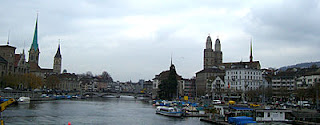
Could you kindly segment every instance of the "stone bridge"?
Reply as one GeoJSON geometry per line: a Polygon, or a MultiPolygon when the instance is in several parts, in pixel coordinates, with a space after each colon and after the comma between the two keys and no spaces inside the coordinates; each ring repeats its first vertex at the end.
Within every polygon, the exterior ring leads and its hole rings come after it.
{"type": "Polygon", "coordinates": [[[127,96],[142,97],[149,97],[144,93],[131,93],[129,92],[125,93],[123,92],[119,93],[103,92],[86,92],[82,93],[82,96],[87,96],[87,95],[91,97],[97,97],[112,96],[118,97],[123,96],[127,96]]]}

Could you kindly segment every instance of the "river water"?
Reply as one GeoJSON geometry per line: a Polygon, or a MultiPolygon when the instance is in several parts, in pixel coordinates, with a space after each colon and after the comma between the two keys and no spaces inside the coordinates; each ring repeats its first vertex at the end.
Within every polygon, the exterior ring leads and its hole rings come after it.
{"type": "Polygon", "coordinates": [[[195,117],[183,118],[173,118],[155,114],[155,107],[150,104],[140,100],[132,97],[127,96],[123,96],[119,98],[92,98],[84,99],[64,100],[44,101],[40,101],[32,102],[29,104],[24,104],[14,105],[7,108],[2,114],[3,119],[6,124],[29,124],[27,125],[36,124],[68,124],[69,122],[73,125],[85,124],[122,125],[206,125],[209,123],[201,122],[199,118],[195,117]]]}

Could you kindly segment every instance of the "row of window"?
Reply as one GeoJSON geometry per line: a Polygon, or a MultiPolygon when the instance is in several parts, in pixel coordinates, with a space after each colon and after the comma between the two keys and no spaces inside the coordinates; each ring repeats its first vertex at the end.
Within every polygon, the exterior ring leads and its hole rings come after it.
{"type": "MultiPolygon", "coordinates": [[[[241,87],[231,87],[231,89],[236,90],[244,90],[243,87],[239,86],[241,87]]],[[[249,90],[255,90],[259,88],[257,87],[247,87],[247,89],[245,89],[246,91],[249,90]]]]}
{"type": "MultiPolygon", "coordinates": [[[[254,79],[259,80],[262,78],[258,76],[244,76],[244,79],[254,79]]],[[[234,80],[238,79],[238,76],[231,76],[231,79],[234,80]]],[[[230,79],[230,76],[227,76],[227,79],[230,79]]],[[[239,79],[242,79],[241,75],[240,77],[239,75],[239,79]]]]}
{"type": "Polygon", "coordinates": [[[234,74],[242,74],[240,73],[247,74],[260,75],[261,75],[261,73],[257,71],[254,72],[250,71],[229,71],[227,72],[228,76],[230,73],[231,75],[234,74]]]}
{"type": "MultiPolygon", "coordinates": [[[[260,83],[254,82],[245,82],[244,85],[251,85],[258,86],[256,85],[260,86],[260,83]]],[[[231,85],[242,85],[241,82],[231,82],[231,85]]]]}
{"type": "Polygon", "coordinates": [[[294,83],[292,82],[272,82],[272,84],[290,84],[290,85],[294,83]]]}

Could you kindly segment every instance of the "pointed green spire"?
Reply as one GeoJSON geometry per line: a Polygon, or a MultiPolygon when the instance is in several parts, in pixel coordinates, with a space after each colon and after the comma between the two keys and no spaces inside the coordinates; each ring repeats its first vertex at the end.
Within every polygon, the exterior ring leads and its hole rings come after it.
{"type": "Polygon", "coordinates": [[[60,44],[59,42],[58,48],[56,53],[55,58],[61,58],[60,48],[60,44]]]}
{"type": "Polygon", "coordinates": [[[34,49],[36,52],[38,49],[38,41],[37,43],[38,39],[37,37],[38,35],[37,28],[38,30],[37,26],[38,22],[38,16],[37,14],[36,24],[34,33],[33,42],[31,46],[30,50],[34,49]]]}

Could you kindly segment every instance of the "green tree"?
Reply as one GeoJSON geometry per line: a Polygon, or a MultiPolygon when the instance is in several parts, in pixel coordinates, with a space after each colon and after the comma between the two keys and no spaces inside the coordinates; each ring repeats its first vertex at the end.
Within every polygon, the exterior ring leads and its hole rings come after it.
{"type": "Polygon", "coordinates": [[[31,73],[27,73],[23,75],[23,79],[24,83],[25,86],[30,89],[41,88],[43,86],[43,82],[42,78],[35,75],[31,73]]]}
{"type": "Polygon", "coordinates": [[[159,94],[159,98],[162,99],[170,100],[174,98],[176,96],[177,92],[177,86],[178,84],[176,71],[174,65],[171,65],[169,72],[169,74],[168,79],[162,80],[160,86],[159,84],[159,89],[160,89],[158,93],[159,94]]]}
{"type": "Polygon", "coordinates": [[[24,88],[26,88],[33,89],[42,87],[43,84],[42,79],[42,78],[30,73],[26,73],[28,74],[19,75],[21,74],[13,74],[4,76],[1,82],[3,85],[0,86],[5,87],[11,87],[16,89],[20,87],[21,84],[24,88]]]}
{"type": "Polygon", "coordinates": [[[16,88],[21,81],[21,75],[17,75],[11,74],[12,75],[7,75],[3,77],[4,87],[9,87],[16,88]]]}
{"type": "Polygon", "coordinates": [[[46,86],[50,89],[56,89],[58,84],[60,83],[60,82],[59,78],[55,75],[51,75],[47,77],[46,80],[46,86]]]}

